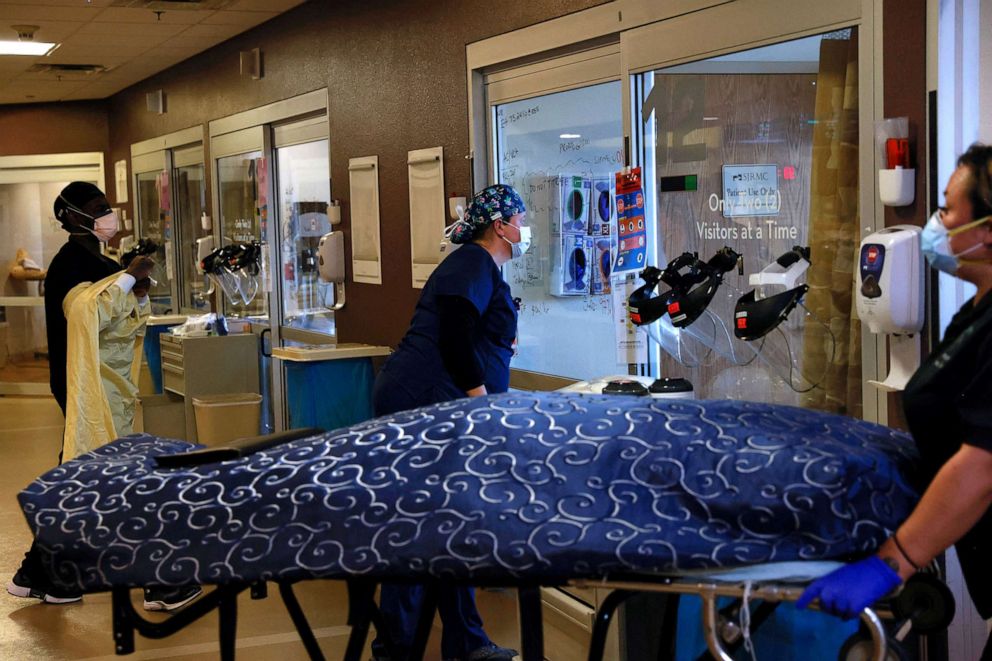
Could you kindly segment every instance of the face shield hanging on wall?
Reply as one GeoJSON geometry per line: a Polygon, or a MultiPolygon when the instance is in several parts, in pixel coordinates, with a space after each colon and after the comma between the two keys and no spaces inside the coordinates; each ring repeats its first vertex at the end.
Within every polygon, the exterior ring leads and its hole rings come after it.
{"type": "Polygon", "coordinates": [[[708,309],[724,280],[724,275],[740,263],[741,256],[729,247],[723,247],[707,262],[702,262],[695,253],[685,252],[668,264],[663,271],[650,266],[640,274],[646,285],[634,291],[627,301],[631,322],[639,327],[682,365],[693,367],[711,363],[720,355],[736,363],[741,362],[732,343],[729,329],[719,316],[708,309]],[[653,295],[660,281],[670,288],[661,294],[653,295]]]}
{"type": "Polygon", "coordinates": [[[689,368],[713,364],[718,358],[725,358],[732,366],[745,367],[757,361],[794,391],[803,392],[815,387],[822,381],[835,349],[835,339],[828,326],[804,307],[801,302],[809,286],[796,283],[809,266],[809,249],[796,247],[758,273],[750,275],[749,282],[757,287],[746,293],[723,281],[724,275],[743,262],[740,254],[725,246],[707,262],[703,262],[693,253],[684,253],[669,264],[663,272],[651,266],[640,275],[646,284],[631,294],[628,304],[631,321],[681,364],[689,368]],[[790,338],[800,327],[800,322],[819,324],[823,328],[827,346],[823,348],[828,360],[818,369],[804,368],[790,338]],[[737,301],[734,306],[733,329],[710,306],[720,288],[737,301]],[[659,295],[653,295],[659,281],[669,285],[671,289],[659,295]],[[802,308],[802,315],[792,313],[797,308],[802,308]]]}
{"type": "Polygon", "coordinates": [[[235,306],[248,306],[254,299],[260,287],[262,247],[259,242],[229,244],[209,254],[201,263],[201,268],[224,292],[231,304],[235,306]]]}

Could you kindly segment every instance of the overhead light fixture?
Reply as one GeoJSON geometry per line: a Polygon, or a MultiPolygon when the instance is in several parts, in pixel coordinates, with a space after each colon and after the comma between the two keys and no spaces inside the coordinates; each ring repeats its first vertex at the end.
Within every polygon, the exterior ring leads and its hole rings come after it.
{"type": "Polygon", "coordinates": [[[38,42],[27,42],[0,40],[0,55],[44,56],[56,45],[54,43],[38,42]]]}
{"type": "Polygon", "coordinates": [[[14,25],[10,27],[17,32],[18,40],[14,41],[10,40],[0,40],[0,55],[44,56],[50,52],[56,45],[55,43],[34,41],[34,34],[39,28],[39,26],[31,25],[14,25]]]}
{"type": "Polygon", "coordinates": [[[720,117],[710,116],[704,116],[702,121],[718,121],[720,117]]]}
{"type": "Polygon", "coordinates": [[[564,133],[559,135],[560,139],[577,139],[582,137],[581,134],[564,133]]]}

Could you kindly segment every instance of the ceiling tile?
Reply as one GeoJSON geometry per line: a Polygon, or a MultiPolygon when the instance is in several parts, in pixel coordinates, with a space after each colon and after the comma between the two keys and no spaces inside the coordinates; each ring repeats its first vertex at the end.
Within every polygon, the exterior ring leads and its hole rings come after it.
{"type": "Polygon", "coordinates": [[[75,53],[68,52],[63,54],[60,48],[53,56],[46,58],[39,58],[36,62],[59,64],[99,64],[109,68],[115,68],[127,62],[132,61],[133,57],[115,55],[103,54],[96,56],[91,52],[76,51],[75,53]]]}
{"type": "Polygon", "coordinates": [[[0,0],[0,40],[8,30],[8,38],[15,38],[8,25],[22,23],[40,26],[34,38],[61,44],[49,57],[22,57],[0,56],[0,103],[20,103],[55,100],[63,98],[103,98],[195,55],[300,4],[304,0],[235,0],[227,10],[169,10],[159,15],[147,9],[108,7],[114,0],[0,0]],[[57,81],[54,75],[26,74],[26,69],[36,62],[66,64],[99,64],[110,68],[107,73],[77,82],[57,81]],[[74,85],[82,85],[83,90],[70,89],[74,85]],[[35,99],[24,99],[30,93],[35,99]]]}
{"type": "Polygon", "coordinates": [[[98,99],[107,97],[125,88],[127,85],[111,84],[106,85],[93,85],[84,87],[74,91],[65,96],[65,100],[75,100],[98,99]]]}
{"type": "Polygon", "coordinates": [[[208,24],[231,25],[239,25],[247,27],[254,26],[266,21],[278,15],[280,12],[267,11],[263,12],[259,11],[234,11],[220,10],[205,18],[201,23],[208,24]]]}
{"type": "MultiPolygon", "coordinates": [[[[34,35],[34,40],[41,42],[54,42],[58,43],[77,31],[85,23],[62,21],[33,21],[39,28],[34,35]]],[[[16,32],[10,29],[8,25],[0,24],[0,39],[16,39],[16,32]]]]}
{"type": "Polygon", "coordinates": [[[145,52],[152,46],[148,43],[133,44],[115,43],[87,43],[82,40],[73,40],[64,44],[50,56],[66,57],[93,61],[106,56],[117,58],[129,58],[137,56],[145,52]]]}
{"type": "Polygon", "coordinates": [[[105,22],[95,20],[81,27],[76,35],[126,37],[157,37],[168,38],[181,32],[188,26],[179,24],[157,23],[127,23],[105,22]]]}
{"type": "Polygon", "coordinates": [[[187,37],[209,37],[214,38],[217,43],[224,41],[239,34],[247,29],[247,26],[239,25],[213,25],[201,24],[192,26],[183,31],[182,36],[187,37]]]}
{"type": "Polygon", "coordinates": [[[178,36],[168,39],[167,44],[173,47],[184,47],[197,49],[197,52],[204,50],[218,44],[221,40],[212,37],[192,36],[187,36],[183,33],[178,36]]]}
{"type": "Polygon", "coordinates": [[[85,82],[76,81],[70,82],[55,83],[48,81],[20,80],[20,78],[16,78],[5,85],[4,92],[11,92],[22,97],[29,95],[54,95],[55,98],[60,98],[64,95],[80,88],[85,85],[85,82]]]}
{"type": "Polygon", "coordinates": [[[166,44],[161,45],[149,50],[141,56],[141,60],[153,63],[162,62],[174,63],[188,58],[202,51],[193,47],[179,47],[166,44]]]}
{"type": "Polygon", "coordinates": [[[81,6],[78,1],[72,6],[48,7],[36,3],[11,5],[7,4],[0,4],[0,21],[7,25],[9,21],[52,21],[57,20],[62,21],[85,22],[90,21],[100,13],[100,9],[92,7],[81,6]]]}
{"type": "Polygon", "coordinates": [[[238,0],[227,8],[228,10],[249,11],[263,11],[280,13],[303,3],[306,0],[238,0]]]}
{"type": "Polygon", "coordinates": [[[0,56],[0,73],[12,71],[21,71],[29,67],[35,62],[41,60],[41,58],[8,56],[0,56]]]}
{"type": "Polygon", "coordinates": [[[95,9],[110,6],[115,0],[32,0],[28,2],[25,0],[0,0],[0,9],[5,5],[25,5],[51,7],[77,8],[82,7],[91,8],[95,9]]]}
{"type": "Polygon", "coordinates": [[[105,22],[132,23],[158,23],[192,25],[200,22],[205,18],[214,13],[214,10],[194,11],[175,10],[161,12],[160,16],[151,10],[147,9],[120,7],[109,7],[99,14],[98,21],[105,22]]]}

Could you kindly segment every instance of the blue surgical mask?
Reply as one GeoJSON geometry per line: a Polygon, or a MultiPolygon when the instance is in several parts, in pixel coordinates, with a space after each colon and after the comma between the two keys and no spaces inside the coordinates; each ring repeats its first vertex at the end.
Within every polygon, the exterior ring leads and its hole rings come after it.
{"type": "Polygon", "coordinates": [[[983,247],[983,243],[979,243],[958,253],[953,252],[950,245],[950,237],[982,224],[989,222],[992,217],[984,217],[949,231],[942,221],[940,210],[932,214],[921,233],[921,245],[924,256],[933,268],[951,275],[955,275],[962,262],[962,257],[983,247]]]}

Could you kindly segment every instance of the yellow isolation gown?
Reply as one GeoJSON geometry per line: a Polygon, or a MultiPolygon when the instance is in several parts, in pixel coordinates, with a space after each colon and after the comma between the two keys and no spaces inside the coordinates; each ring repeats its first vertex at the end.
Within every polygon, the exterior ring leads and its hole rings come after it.
{"type": "Polygon", "coordinates": [[[62,302],[67,321],[67,404],[64,443],[64,460],[68,460],[132,432],[138,389],[131,377],[136,335],[146,323],[150,310],[148,299],[139,302],[130,290],[134,279],[126,274],[116,273],[93,284],[82,283],[71,290],[62,302]]]}

